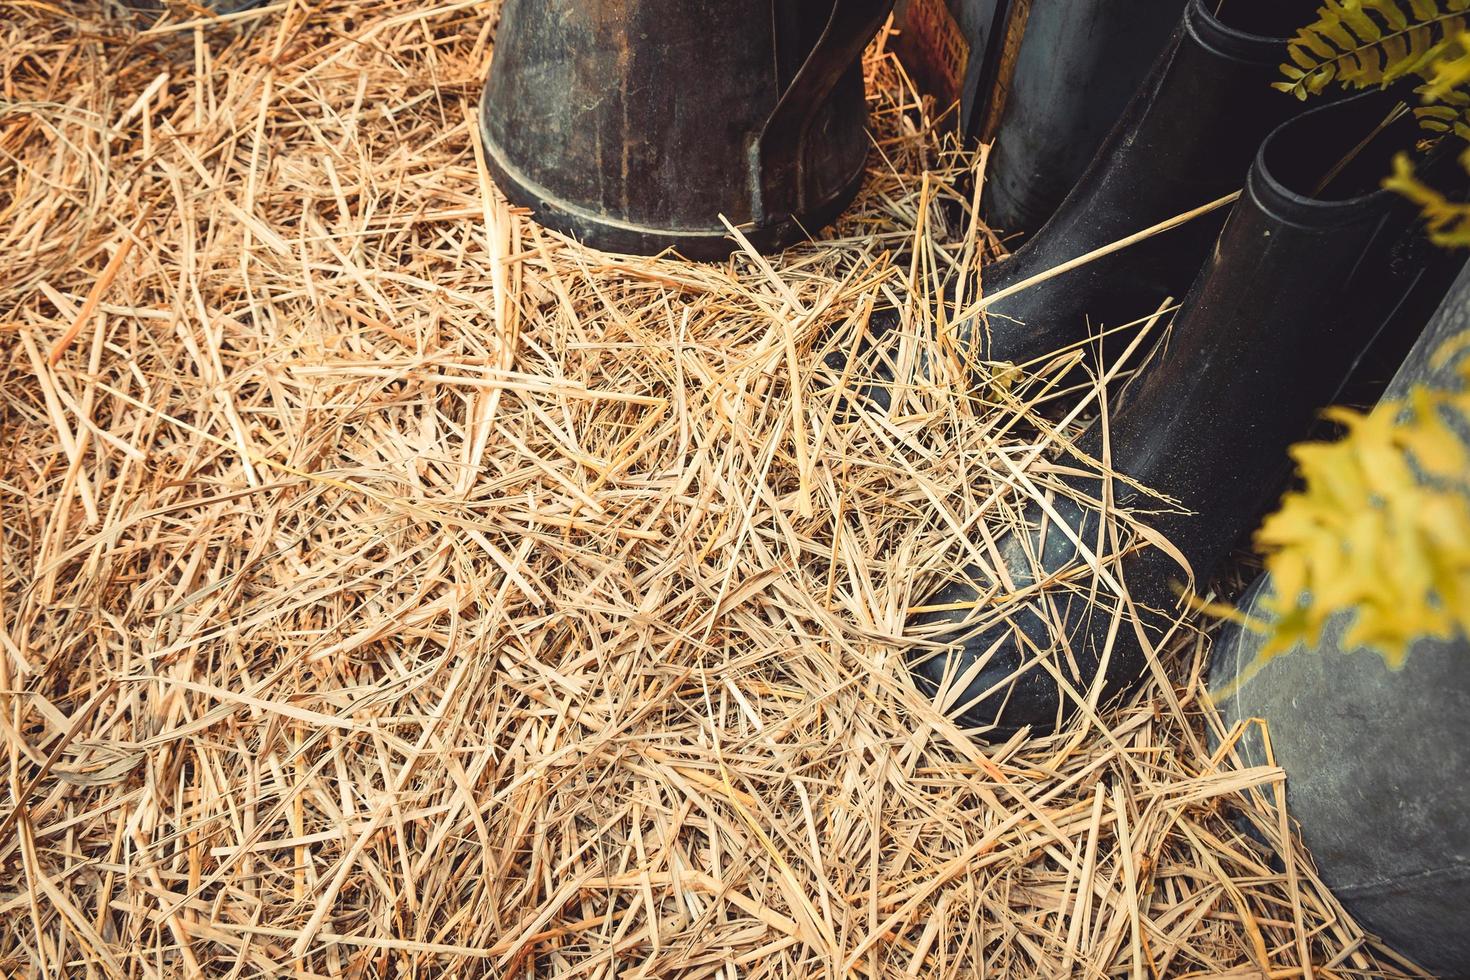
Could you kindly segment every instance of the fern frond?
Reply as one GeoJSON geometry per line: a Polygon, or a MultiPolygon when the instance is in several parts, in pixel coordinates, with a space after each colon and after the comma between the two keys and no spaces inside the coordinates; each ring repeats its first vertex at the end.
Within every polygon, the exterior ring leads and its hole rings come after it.
{"type": "MultiPolygon", "coordinates": [[[[1440,245],[1450,247],[1470,247],[1470,203],[1453,202],[1443,194],[1419,180],[1407,155],[1401,153],[1395,158],[1393,174],[1382,185],[1407,197],[1422,209],[1431,240],[1440,245]]],[[[1470,174],[1470,150],[1460,159],[1470,174]]]]}
{"type": "Polygon", "coordinates": [[[1448,104],[1438,104],[1418,107],[1414,111],[1422,129],[1433,134],[1442,134],[1453,133],[1466,141],[1470,141],[1470,99],[1460,105],[1448,104]]]}
{"type": "Polygon", "coordinates": [[[1426,75],[1428,81],[1420,93],[1428,103],[1458,96],[1470,98],[1466,93],[1470,86],[1470,32],[1462,31],[1456,35],[1446,47],[1445,52],[1429,66],[1426,75]]]}
{"type": "Polygon", "coordinates": [[[1357,89],[1386,84],[1411,74],[1422,73],[1442,59],[1453,38],[1470,27],[1470,0],[1324,0],[1316,20],[1302,28],[1287,46],[1291,62],[1281,66],[1285,80],[1274,87],[1303,99],[1320,93],[1335,82],[1357,89]]]}

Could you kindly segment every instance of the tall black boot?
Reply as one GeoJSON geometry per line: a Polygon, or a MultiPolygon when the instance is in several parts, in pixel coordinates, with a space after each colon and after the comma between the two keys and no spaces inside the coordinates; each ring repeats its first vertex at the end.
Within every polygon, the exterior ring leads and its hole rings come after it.
{"type": "MultiPolygon", "coordinates": [[[[1299,109],[1296,99],[1271,87],[1286,56],[1286,39],[1313,14],[1314,0],[1283,0],[1272,4],[1225,3],[1222,18],[1215,16],[1216,0],[1189,0],[1178,30],[1084,174],[1045,226],[1018,252],[984,273],[985,293],[992,294],[1238,190],[1262,138],[1299,109]]],[[[984,319],[957,324],[954,338],[968,359],[1024,363],[1086,339],[1088,323],[1117,326],[1149,315],[1166,296],[1180,297],[1199,271],[1225,220],[1223,209],[1016,293],[990,306],[984,319]]]]}
{"type": "MultiPolygon", "coordinates": [[[[984,737],[1053,730],[1073,711],[1076,696],[1105,699],[1135,685],[1147,663],[1135,627],[1153,642],[1167,629],[1178,603],[1174,581],[1205,581],[1275,493],[1287,471],[1286,447],[1306,434],[1316,413],[1332,400],[1370,340],[1384,328],[1417,334],[1449,284],[1454,260],[1425,241],[1414,206],[1378,186],[1394,151],[1412,146],[1418,133],[1411,115],[1402,114],[1320,193],[1316,186],[1386,115],[1397,96],[1375,92],[1314,110],[1278,128],[1263,145],[1209,264],[1192,286],[1163,348],[1128,401],[1115,411],[1109,441],[1113,469],[1176,502],[1170,507],[1115,479],[1110,488],[1118,506],[1159,509],[1147,522],[1175,547],[1190,571],[1144,539],[1113,541],[1124,529],[1104,531],[1102,480],[1078,477],[1066,481],[1077,498],[1055,494],[1050,504],[1060,523],[1030,514],[1031,524],[1000,539],[998,550],[1016,593],[1010,600],[974,565],[925,603],[925,607],[986,606],[984,613],[930,612],[915,617],[920,636],[944,643],[949,650],[914,649],[909,662],[917,683],[966,725],[989,729],[984,737]],[[1105,557],[1102,576],[1079,556],[1078,541],[1105,557]],[[1118,612],[1122,587],[1133,606],[1118,612]]],[[[1103,437],[1095,427],[1080,439],[1080,452],[1093,459],[1102,457],[1103,437]]]]}
{"type": "Polygon", "coordinates": [[[1122,4],[1106,0],[1033,0],[1026,15],[1025,30],[1005,95],[1004,106],[985,176],[984,210],[990,226],[1004,233],[1030,233],[1041,227],[1074,186],[1129,103],[1178,24],[1186,0],[1137,0],[1122,4]]]}

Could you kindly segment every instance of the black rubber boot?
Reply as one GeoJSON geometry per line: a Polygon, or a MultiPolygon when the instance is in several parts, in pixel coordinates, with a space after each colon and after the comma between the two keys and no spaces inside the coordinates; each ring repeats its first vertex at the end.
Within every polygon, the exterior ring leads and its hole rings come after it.
{"type": "MultiPolygon", "coordinates": [[[[1117,505],[1158,511],[1146,523],[1174,545],[1197,581],[1206,580],[1279,488],[1287,470],[1287,446],[1307,433],[1317,412],[1332,401],[1361,353],[1383,328],[1417,334],[1436,305],[1454,271],[1445,255],[1425,241],[1414,206],[1378,186],[1394,152],[1414,145],[1418,128],[1407,113],[1380,135],[1320,194],[1316,185],[1397,104],[1395,95],[1375,92],[1311,111],[1277,129],[1263,145],[1210,262],[1190,290],[1166,342],[1130,397],[1114,411],[1109,443],[1113,469],[1177,503],[1171,507],[1115,479],[1110,486],[1117,505]]],[[[1034,734],[1053,730],[1076,708],[1059,677],[1081,695],[1104,700],[1134,685],[1147,663],[1134,625],[1153,641],[1168,627],[1179,601],[1173,584],[1189,576],[1167,553],[1142,541],[1113,542],[1101,533],[1104,486],[1099,479],[1072,478],[1066,482],[1089,506],[1056,494],[1051,503],[1061,522],[1040,520],[1033,506],[1028,530],[1003,536],[997,549],[1016,590],[1009,599],[975,566],[923,604],[927,607],[980,605],[984,613],[930,612],[915,617],[918,635],[949,645],[948,652],[914,648],[909,663],[919,685],[966,725],[988,729],[983,737],[1005,736],[1029,725],[1034,734]],[[1127,556],[1104,563],[1108,576],[1097,575],[1079,555],[1078,540],[1097,554],[1127,556]],[[1116,616],[1120,581],[1137,610],[1116,616]]],[[[1100,459],[1104,442],[1096,427],[1079,440],[1082,453],[1100,459]]]]}
{"type": "MultiPolygon", "coordinates": [[[[1286,55],[1286,39],[1312,16],[1313,0],[1287,0],[1273,4],[1226,3],[1223,21],[1211,12],[1217,3],[1190,0],[1174,37],[1075,187],[1037,235],[1016,253],[984,273],[984,293],[992,294],[1238,190],[1263,137],[1300,109],[1297,99],[1270,88],[1286,55]]],[[[1200,269],[1225,219],[1223,209],[1023,290],[988,307],[984,321],[963,323],[954,328],[958,347],[969,358],[1022,364],[1086,339],[1090,323],[1116,326],[1149,316],[1166,296],[1181,297],[1200,269]]]]}
{"type": "MultiPolygon", "coordinates": [[[[1470,796],[1463,779],[1470,766],[1470,637],[1416,639],[1400,669],[1390,669],[1376,650],[1350,648],[1345,641],[1352,613],[1332,616],[1315,647],[1299,647],[1255,669],[1266,634],[1228,626],[1217,643],[1210,678],[1226,726],[1258,717],[1268,722],[1272,753],[1268,755],[1260,726],[1248,724],[1236,746],[1244,766],[1275,764],[1285,767],[1290,810],[1324,880],[1358,921],[1437,976],[1470,977],[1470,931],[1465,928],[1466,909],[1470,909],[1470,796]]],[[[1388,390],[1388,398],[1405,400],[1416,386],[1460,390],[1463,356],[1444,363],[1440,355],[1470,328],[1470,268],[1466,268],[1388,390]]],[[[1254,620],[1271,620],[1259,602],[1274,590],[1270,576],[1261,576],[1240,605],[1254,620]]],[[[1470,418],[1445,413],[1445,421],[1465,447],[1470,450],[1470,418]]]]}
{"type": "Polygon", "coordinates": [[[1137,0],[1122,4],[1107,0],[1032,0],[985,179],[984,208],[989,226],[1004,234],[1033,232],[1042,226],[1080,178],[1176,29],[1185,0],[1137,0]]]}
{"type": "Polygon", "coordinates": [[[604,250],[654,254],[671,247],[692,259],[722,258],[736,246],[723,221],[746,226],[746,239],[763,252],[781,249],[829,223],[851,201],[864,175],[869,147],[861,54],[880,28],[894,0],[827,0],[815,3],[734,0],[670,3],[659,0],[509,0],[504,7],[479,115],[487,167],[510,202],[530,208],[538,222],[604,250]]]}

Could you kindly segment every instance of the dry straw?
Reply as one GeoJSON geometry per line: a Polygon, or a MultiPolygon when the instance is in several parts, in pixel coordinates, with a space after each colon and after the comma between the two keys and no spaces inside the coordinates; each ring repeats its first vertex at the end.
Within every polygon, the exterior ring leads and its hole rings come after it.
{"type": "Polygon", "coordinates": [[[1089,464],[1061,451],[1078,422],[1052,428],[1032,412],[1063,374],[1044,366],[1033,380],[966,398],[956,364],[902,390],[889,414],[845,406],[867,369],[822,370],[825,356],[858,347],[875,304],[903,310],[903,326],[873,343],[904,378],[944,331],[921,312],[948,282],[955,310],[977,301],[977,282],[958,276],[998,252],[961,178],[981,163],[944,146],[880,43],[869,59],[877,149],[862,198],[830,238],[775,258],[710,265],[598,255],[545,233],[497,196],[475,147],[473,117],[498,15],[495,2],[281,2],[226,18],[177,2],[151,22],[109,4],[8,0],[0,25],[0,477],[4,589],[0,607],[0,969],[22,976],[959,977],[1362,976],[1413,972],[1363,934],[1324,888],[1290,833],[1277,769],[1242,770],[1209,741],[1200,678],[1209,642],[1184,621],[1143,692],[1125,707],[1100,706],[1058,737],[982,748],[935,713],[907,684],[901,662],[904,617],[948,567],[991,553],[993,538],[1065,469],[1089,464]]]}

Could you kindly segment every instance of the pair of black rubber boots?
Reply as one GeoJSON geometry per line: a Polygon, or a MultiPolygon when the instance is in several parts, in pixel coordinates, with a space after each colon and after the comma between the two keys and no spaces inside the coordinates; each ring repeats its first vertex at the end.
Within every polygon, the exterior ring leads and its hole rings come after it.
{"type": "MultiPolygon", "coordinates": [[[[984,292],[991,296],[1244,187],[1234,204],[1015,292],[951,327],[951,342],[979,373],[990,361],[1035,366],[1057,352],[1088,342],[1089,325],[1115,327],[1144,320],[1168,296],[1185,296],[1151,361],[1111,412],[1106,445],[1111,468],[1128,480],[1071,477],[997,543],[999,570],[969,566],[920,606],[945,610],[911,617],[910,672],[943,710],[987,740],[1054,731],[1083,703],[1096,707],[1137,685],[1149,654],[1179,619],[1182,585],[1206,582],[1279,491],[1288,472],[1287,446],[1309,434],[1320,410],[1335,400],[1370,350],[1383,359],[1385,380],[1437,306],[1460,263],[1426,243],[1414,206],[1380,186],[1396,153],[1416,148],[1418,125],[1396,92],[1372,92],[1309,109],[1270,86],[1286,57],[1286,39],[1311,16],[1313,3],[1227,4],[1190,0],[1174,38],[1078,185],[1029,244],[987,272],[984,292]],[[1111,520],[1119,506],[1151,511],[1144,523],[1173,545],[1169,550],[1111,520]]],[[[1077,472],[1098,472],[1104,449],[1103,428],[1095,424],[1075,445],[1077,472]]],[[[868,396],[888,399],[881,383],[868,396]]]]}

